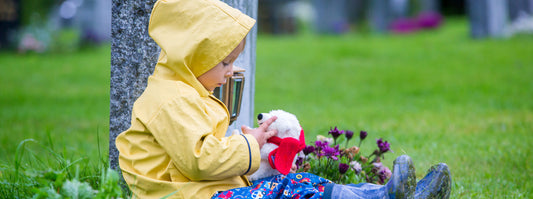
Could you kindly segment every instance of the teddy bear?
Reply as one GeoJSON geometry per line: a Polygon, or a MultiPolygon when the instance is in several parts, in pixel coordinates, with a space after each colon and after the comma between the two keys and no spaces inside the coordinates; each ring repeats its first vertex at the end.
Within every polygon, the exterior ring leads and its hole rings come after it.
{"type": "Polygon", "coordinates": [[[258,170],[254,173],[248,176],[249,180],[253,181],[267,177],[282,174],[287,175],[290,171],[293,164],[294,166],[298,154],[302,155],[301,152],[305,147],[305,136],[302,128],[296,116],[283,110],[273,110],[268,113],[262,113],[258,114],[257,119],[258,124],[260,125],[265,121],[274,116],[278,118],[269,126],[268,130],[277,130],[278,134],[269,139],[263,146],[260,151],[261,157],[261,162],[258,170]]]}

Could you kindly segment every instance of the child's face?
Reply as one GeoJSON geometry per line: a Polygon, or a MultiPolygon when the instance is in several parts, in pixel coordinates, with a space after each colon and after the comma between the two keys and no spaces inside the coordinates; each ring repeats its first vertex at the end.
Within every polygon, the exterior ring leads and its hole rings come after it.
{"type": "Polygon", "coordinates": [[[207,90],[212,91],[217,87],[219,87],[226,83],[227,78],[233,76],[233,63],[237,58],[244,48],[244,42],[241,42],[223,61],[218,64],[213,68],[201,75],[197,78],[200,82],[207,90]]]}

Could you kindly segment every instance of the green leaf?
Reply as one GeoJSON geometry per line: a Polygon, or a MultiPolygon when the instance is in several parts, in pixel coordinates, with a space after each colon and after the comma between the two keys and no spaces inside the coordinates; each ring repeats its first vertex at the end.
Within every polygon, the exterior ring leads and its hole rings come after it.
{"type": "Polygon", "coordinates": [[[62,196],[64,196],[68,198],[87,199],[93,198],[95,194],[95,192],[90,185],[86,182],[81,182],[76,179],[71,179],[73,180],[68,180],[64,183],[60,192],[62,196]]]}

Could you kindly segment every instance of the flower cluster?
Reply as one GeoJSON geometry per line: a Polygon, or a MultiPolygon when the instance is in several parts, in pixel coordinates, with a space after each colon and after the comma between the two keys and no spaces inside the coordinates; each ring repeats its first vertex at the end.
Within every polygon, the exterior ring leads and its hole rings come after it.
{"type": "Polygon", "coordinates": [[[308,145],[303,149],[304,156],[298,158],[296,163],[298,167],[298,172],[308,172],[331,180],[339,184],[354,184],[364,182],[379,184],[383,184],[387,182],[391,175],[391,170],[381,163],[385,153],[391,151],[390,145],[387,141],[383,141],[381,138],[376,140],[377,148],[370,155],[365,156],[360,153],[360,147],[362,142],[369,134],[365,131],[360,131],[359,136],[359,145],[349,147],[349,141],[354,137],[354,132],[349,130],[339,130],[336,126],[327,133],[332,137],[327,137],[319,135],[313,145],[308,145]],[[338,142],[342,140],[345,142],[343,149],[338,142]],[[341,139],[343,134],[345,139],[341,139]]]}

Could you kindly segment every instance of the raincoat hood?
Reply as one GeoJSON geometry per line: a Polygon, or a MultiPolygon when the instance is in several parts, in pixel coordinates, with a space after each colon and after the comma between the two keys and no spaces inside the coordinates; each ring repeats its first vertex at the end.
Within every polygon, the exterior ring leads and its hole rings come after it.
{"type": "Polygon", "coordinates": [[[197,79],[197,77],[208,71],[219,63],[234,50],[245,37],[251,29],[255,23],[255,20],[222,2],[215,0],[160,0],[155,3],[150,20],[149,27],[149,34],[161,48],[160,56],[153,75],[162,78],[181,81],[193,87],[199,92],[201,96],[206,96],[210,94],[197,79]]]}

